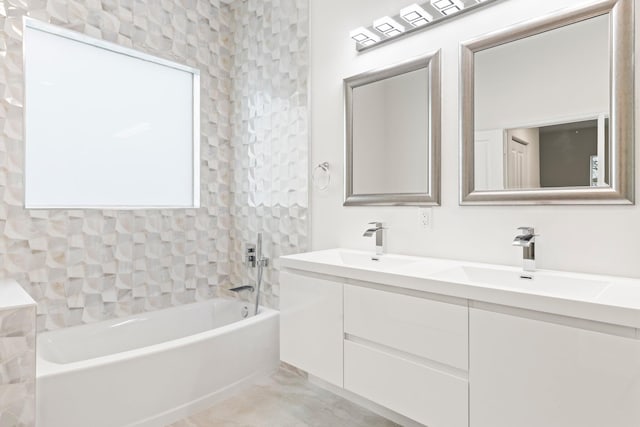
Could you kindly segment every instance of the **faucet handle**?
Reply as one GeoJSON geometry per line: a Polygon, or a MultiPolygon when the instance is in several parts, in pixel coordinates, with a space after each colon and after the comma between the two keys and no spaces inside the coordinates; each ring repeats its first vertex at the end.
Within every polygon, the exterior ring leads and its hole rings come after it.
{"type": "Polygon", "coordinates": [[[524,235],[525,234],[531,235],[535,235],[534,227],[522,226],[524,227],[518,227],[517,230],[522,231],[524,235]]]}
{"type": "Polygon", "coordinates": [[[378,221],[373,221],[375,222],[370,222],[369,225],[375,225],[376,228],[380,228],[383,229],[386,227],[383,227],[383,223],[378,221]]]}
{"type": "Polygon", "coordinates": [[[252,267],[252,268],[256,266],[257,257],[256,254],[256,245],[252,244],[246,244],[245,249],[245,262],[247,266],[252,267]]]}

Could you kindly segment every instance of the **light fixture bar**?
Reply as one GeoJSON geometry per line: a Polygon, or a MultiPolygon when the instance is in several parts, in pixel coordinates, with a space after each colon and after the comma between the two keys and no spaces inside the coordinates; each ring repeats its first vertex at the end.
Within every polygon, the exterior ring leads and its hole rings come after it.
{"type": "Polygon", "coordinates": [[[453,14],[460,11],[465,7],[464,3],[460,0],[430,0],[430,4],[443,15],[446,16],[453,14]]]}
{"type": "Polygon", "coordinates": [[[405,27],[393,19],[387,16],[381,18],[374,21],[373,26],[376,30],[382,33],[388,37],[393,37],[399,35],[405,31],[405,27]]]}
{"type": "Polygon", "coordinates": [[[422,7],[417,4],[412,4],[400,10],[400,17],[409,24],[413,27],[418,27],[426,24],[429,22],[433,21],[433,16],[427,12],[422,7]]]}
{"type": "Polygon", "coordinates": [[[412,4],[401,9],[397,15],[388,15],[375,20],[372,25],[365,27],[360,27],[350,32],[350,36],[356,43],[356,50],[362,51],[370,47],[379,45],[394,39],[401,38],[430,26],[430,24],[465,14],[469,12],[502,0],[423,0],[423,2],[412,4]]]}
{"type": "Polygon", "coordinates": [[[380,41],[380,37],[368,29],[364,27],[360,27],[350,32],[350,37],[357,42],[360,46],[369,46],[374,44],[380,41]]]}

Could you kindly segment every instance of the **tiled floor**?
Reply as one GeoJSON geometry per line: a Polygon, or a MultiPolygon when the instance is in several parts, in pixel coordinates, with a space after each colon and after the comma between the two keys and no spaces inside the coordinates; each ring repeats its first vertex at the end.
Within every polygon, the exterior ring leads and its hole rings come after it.
{"type": "Polygon", "coordinates": [[[258,383],[234,396],[223,401],[204,411],[171,425],[170,427],[210,427],[214,426],[235,427],[379,427],[396,427],[396,424],[346,400],[307,382],[305,377],[291,369],[282,368],[269,378],[258,383]]]}

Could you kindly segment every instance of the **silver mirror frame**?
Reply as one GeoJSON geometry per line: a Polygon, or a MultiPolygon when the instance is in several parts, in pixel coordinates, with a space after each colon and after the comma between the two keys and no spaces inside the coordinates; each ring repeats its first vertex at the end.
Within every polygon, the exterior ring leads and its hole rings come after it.
{"type": "Polygon", "coordinates": [[[512,26],[463,43],[460,52],[461,75],[460,86],[461,97],[460,102],[460,205],[515,205],[554,204],[558,205],[613,204],[629,205],[635,203],[634,176],[634,115],[635,111],[634,102],[635,95],[634,82],[634,0],[601,0],[585,6],[564,10],[554,14],[512,26]],[[604,188],[582,187],[512,190],[474,191],[474,53],[480,51],[605,14],[610,15],[610,106],[611,174],[609,187],[604,188]]]}
{"type": "Polygon", "coordinates": [[[436,52],[387,67],[370,71],[344,79],[345,118],[345,189],[344,206],[435,206],[440,205],[440,181],[441,161],[440,157],[441,135],[441,76],[440,49],[436,52]],[[424,193],[354,194],[353,187],[353,90],[358,87],[424,68],[428,69],[428,86],[429,90],[428,109],[428,115],[425,119],[429,125],[428,134],[429,172],[428,192],[424,193]]]}

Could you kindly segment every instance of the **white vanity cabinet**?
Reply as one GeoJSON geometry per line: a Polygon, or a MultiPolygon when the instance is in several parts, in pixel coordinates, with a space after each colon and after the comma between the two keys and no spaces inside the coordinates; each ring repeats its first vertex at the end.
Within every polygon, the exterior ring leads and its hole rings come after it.
{"type": "Polygon", "coordinates": [[[281,359],[341,388],[332,390],[369,405],[404,426],[415,422],[431,427],[640,427],[640,280],[560,272],[538,271],[533,280],[521,280],[519,268],[389,255],[381,261],[373,261],[367,252],[337,249],[283,257],[281,297],[281,359]]]}
{"type": "Polygon", "coordinates": [[[283,271],[280,275],[280,354],[281,360],[339,387],[343,387],[343,284],[336,282],[283,271]]]}
{"type": "Polygon", "coordinates": [[[470,308],[470,427],[635,427],[640,425],[640,341],[634,337],[635,329],[593,324],[575,325],[559,324],[541,314],[535,319],[485,310],[470,308]],[[598,331],[585,329],[580,326],[593,327],[598,331]]]}

